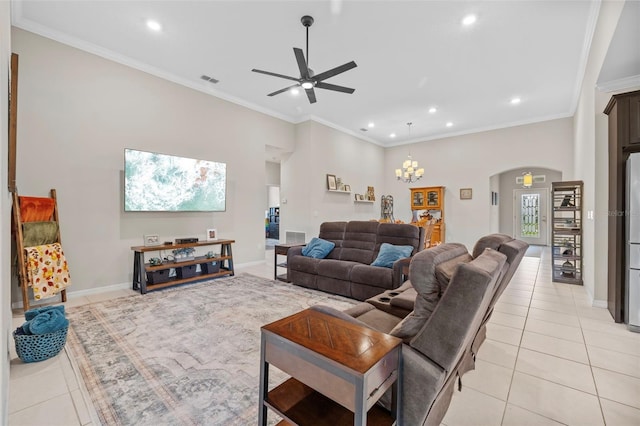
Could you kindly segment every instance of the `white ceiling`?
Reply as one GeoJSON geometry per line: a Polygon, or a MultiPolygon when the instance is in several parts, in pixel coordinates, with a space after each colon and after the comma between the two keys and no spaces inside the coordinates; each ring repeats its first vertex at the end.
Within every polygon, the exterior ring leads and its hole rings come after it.
{"type": "Polygon", "coordinates": [[[477,1],[202,1],[171,0],[159,1],[47,1],[13,0],[13,25],[202,91],[296,123],[311,118],[380,145],[389,146],[569,116],[573,115],[599,5],[597,1],[477,1]],[[305,48],[305,30],[299,19],[308,14],[316,20],[310,29],[309,65],[318,73],[353,60],[358,66],[325,82],[356,88],[352,95],[316,89],[317,103],[310,105],[303,91],[298,97],[286,92],[270,98],[266,94],[290,85],[290,81],[251,72],[252,67],[297,77],[298,73],[292,47],[305,48]],[[164,27],[160,33],[149,32],[144,23],[151,17],[164,27]],[[467,28],[460,23],[464,15],[477,14],[477,23],[467,28]],[[220,81],[214,85],[200,79],[203,73],[220,81]],[[520,105],[510,105],[512,97],[521,97],[520,105]],[[362,131],[372,121],[375,127],[362,131]],[[436,113],[427,112],[434,105],[436,113]]]}

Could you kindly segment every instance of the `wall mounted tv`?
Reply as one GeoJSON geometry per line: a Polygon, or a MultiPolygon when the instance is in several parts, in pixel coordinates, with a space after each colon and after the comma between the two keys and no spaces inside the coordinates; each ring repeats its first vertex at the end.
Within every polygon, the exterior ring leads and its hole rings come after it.
{"type": "Polygon", "coordinates": [[[125,149],[124,158],[125,164],[124,181],[124,210],[129,212],[176,211],[225,211],[226,205],[226,164],[222,163],[130,149],[125,149]]]}

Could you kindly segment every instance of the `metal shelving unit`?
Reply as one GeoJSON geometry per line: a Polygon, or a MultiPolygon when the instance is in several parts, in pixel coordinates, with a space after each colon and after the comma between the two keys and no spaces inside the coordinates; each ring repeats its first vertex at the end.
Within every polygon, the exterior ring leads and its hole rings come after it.
{"type": "Polygon", "coordinates": [[[583,232],[582,221],[583,181],[568,181],[564,182],[552,182],[552,281],[581,285],[583,284],[582,244],[583,232]]]}

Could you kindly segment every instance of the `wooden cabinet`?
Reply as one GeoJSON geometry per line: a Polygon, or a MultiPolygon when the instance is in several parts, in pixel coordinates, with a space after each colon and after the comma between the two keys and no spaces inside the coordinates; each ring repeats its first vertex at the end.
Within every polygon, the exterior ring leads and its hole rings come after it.
{"type": "Polygon", "coordinates": [[[438,186],[436,187],[430,187],[410,188],[411,194],[411,209],[413,214],[412,223],[420,224],[429,219],[434,219],[436,220],[431,237],[431,245],[436,245],[445,242],[444,198],[444,186],[438,186]]]}
{"type": "Polygon", "coordinates": [[[640,152],[640,91],[613,95],[604,112],[608,115],[609,163],[609,175],[608,232],[608,308],[616,322],[624,322],[625,283],[626,277],[624,261],[626,248],[625,243],[626,231],[625,216],[617,213],[625,212],[625,194],[627,189],[626,178],[626,161],[631,153],[640,152]]]}

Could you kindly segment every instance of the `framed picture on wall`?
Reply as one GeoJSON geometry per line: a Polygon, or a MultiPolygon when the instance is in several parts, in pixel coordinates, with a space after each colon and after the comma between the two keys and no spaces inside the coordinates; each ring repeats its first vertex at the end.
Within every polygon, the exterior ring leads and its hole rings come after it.
{"type": "Polygon", "coordinates": [[[331,174],[327,174],[326,176],[327,182],[327,189],[330,190],[337,190],[337,187],[336,176],[331,174]]]}
{"type": "Polygon", "coordinates": [[[460,191],[460,199],[463,200],[468,200],[472,199],[472,188],[461,188],[460,191]]]}
{"type": "Polygon", "coordinates": [[[146,234],[148,235],[144,235],[144,245],[147,246],[156,246],[161,244],[160,240],[159,239],[159,235],[155,234],[146,234]]]}

